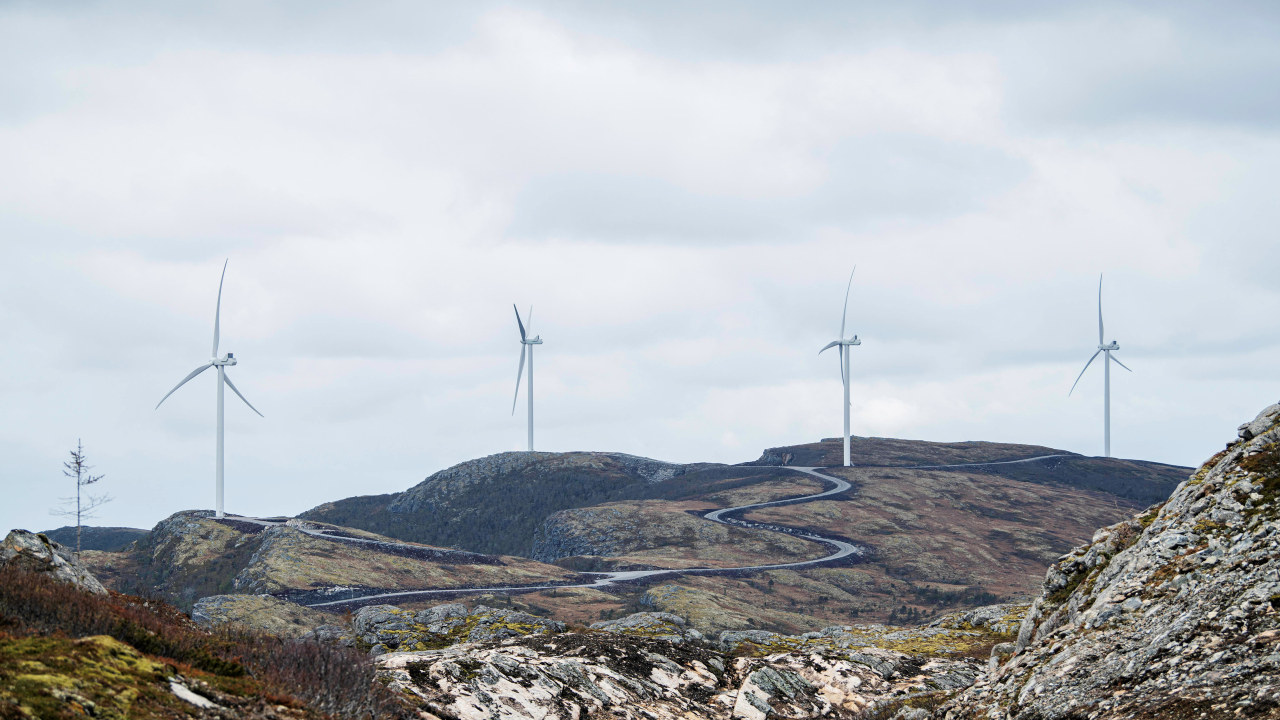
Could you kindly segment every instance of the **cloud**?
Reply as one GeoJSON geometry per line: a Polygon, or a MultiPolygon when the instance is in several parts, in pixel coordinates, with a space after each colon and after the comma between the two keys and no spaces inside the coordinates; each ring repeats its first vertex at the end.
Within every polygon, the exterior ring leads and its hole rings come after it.
{"type": "Polygon", "coordinates": [[[385,2],[355,10],[341,3],[0,7],[0,239],[0,440],[8,501],[0,522],[42,528],[64,452],[80,437],[117,497],[102,521],[145,526],[178,509],[210,505],[214,390],[201,377],[154,411],[154,403],[208,352],[218,272],[230,257],[223,303],[223,346],[242,360],[233,377],[266,418],[233,403],[228,412],[228,499],[237,512],[292,513],[349,494],[395,492],[456,461],[524,446],[523,413],[510,413],[518,346],[511,302],[535,309],[539,448],[618,450],[678,461],[754,459],[761,448],[834,436],[841,429],[836,361],[816,353],[837,331],[848,270],[857,263],[848,324],[865,342],[853,352],[855,433],[947,440],[1005,440],[1100,452],[1098,377],[1065,394],[1096,343],[1096,281],[1105,271],[1107,326],[1134,372],[1114,379],[1114,445],[1119,454],[1194,464],[1280,391],[1271,375],[1280,347],[1269,321],[1280,309],[1273,277],[1277,146],[1268,98],[1256,91],[1277,46],[1266,6],[1237,6],[1238,12],[1129,5],[811,4],[790,9],[762,3],[441,5],[385,2]]]}

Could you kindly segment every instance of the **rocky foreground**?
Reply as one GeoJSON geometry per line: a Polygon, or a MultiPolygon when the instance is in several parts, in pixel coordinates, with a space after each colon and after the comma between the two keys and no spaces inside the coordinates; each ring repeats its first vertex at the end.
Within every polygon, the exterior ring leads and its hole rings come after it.
{"type": "Polygon", "coordinates": [[[1176,490],[1167,502],[1131,520],[1099,530],[1091,543],[1065,556],[1048,570],[1043,595],[1033,604],[1011,653],[990,673],[937,714],[950,720],[969,718],[1054,720],[1060,718],[1171,718],[1280,717],[1280,405],[1272,405],[1239,430],[1238,438],[1176,490]]]}
{"type": "Polygon", "coordinates": [[[661,613],[641,613],[617,622],[597,624],[596,632],[538,633],[495,642],[468,642],[433,651],[388,652],[376,658],[380,672],[394,687],[414,696],[435,715],[459,718],[577,718],[603,716],[632,719],[721,718],[773,718],[852,717],[877,707],[969,687],[983,668],[981,661],[963,656],[931,658],[879,647],[839,626],[804,636],[732,633],[720,643],[710,643],[684,628],[681,618],[661,613]]]}

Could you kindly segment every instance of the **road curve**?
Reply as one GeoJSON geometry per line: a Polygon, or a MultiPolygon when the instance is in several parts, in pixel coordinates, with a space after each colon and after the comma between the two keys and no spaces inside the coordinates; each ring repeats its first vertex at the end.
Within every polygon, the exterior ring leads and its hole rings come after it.
{"type": "MultiPolygon", "coordinates": [[[[798,562],[723,568],[698,568],[619,571],[583,574],[600,576],[590,583],[561,584],[406,590],[308,604],[309,607],[324,607],[366,602],[371,600],[417,596],[474,594],[492,592],[524,592],[549,589],[602,588],[613,584],[670,575],[707,574],[734,572],[754,572],[775,569],[793,569],[829,563],[866,552],[866,548],[840,539],[827,537],[790,527],[764,524],[729,516],[760,508],[808,502],[843,493],[851,488],[851,484],[844,479],[821,472],[818,467],[786,466],[757,466],[797,471],[831,483],[832,487],[812,495],[714,510],[702,514],[705,519],[722,524],[784,532],[800,538],[826,544],[832,548],[832,552],[820,558],[798,562]]],[[[912,469],[919,470],[965,468],[1027,463],[1069,456],[1063,453],[1011,460],[943,465],[897,466],[854,466],[861,468],[912,469]]],[[[378,542],[366,539],[339,537],[301,527],[304,532],[331,540],[367,542],[378,542]]],[[[236,517],[236,519],[267,525],[283,523],[236,517]]]]}

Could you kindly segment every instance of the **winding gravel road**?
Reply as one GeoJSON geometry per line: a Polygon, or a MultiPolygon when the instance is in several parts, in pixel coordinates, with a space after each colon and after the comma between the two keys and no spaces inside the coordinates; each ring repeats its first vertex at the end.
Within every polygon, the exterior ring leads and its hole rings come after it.
{"type": "MultiPolygon", "coordinates": [[[[582,574],[599,576],[594,581],[586,583],[431,589],[397,591],[329,601],[309,603],[309,607],[361,604],[374,600],[415,596],[454,595],[496,592],[524,592],[549,589],[602,588],[613,584],[665,576],[738,572],[753,572],[776,569],[791,569],[831,563],[851,556],[865,554],[866,548],[840,539],[828,537],[790,527],[758,523],[731,516],[766,507],[804,503],[843,493],[851,488],[849,481],[823,472],[817,467],[783,466],[754,466],[776,468],[804,473],[832,484],[830,488],[812,495],[714,510],[703,514],[704,519],[723,524],[783,532],[802,539],[823,543],[831,547],[833,552],[820,558],[798,562],[723,568],[662,569],[587,573],[582,574]]],[[[1063,453],[1012,460],[944,465],[898,466],[855,466],[864,469],[877,468],[925,470],[978,467],[1027,463],[1069,456],[1063,453]]],[[[303,526],[296,526],[303,532],[330,540],[385,544],[366,539],[337,536],[303,526]]],[[[265,525],[279,525],[285,522],[238,517],[233,519],[265,525]]]]}

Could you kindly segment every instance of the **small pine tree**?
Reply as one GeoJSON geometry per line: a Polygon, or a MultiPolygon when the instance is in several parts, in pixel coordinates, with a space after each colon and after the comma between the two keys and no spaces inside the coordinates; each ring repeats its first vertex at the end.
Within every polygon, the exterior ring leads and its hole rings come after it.
{"type": "Polygon", "coordinates": [[[71,460],[64,462],[64,475],[74,479],[76,484],[76,496],[62,499],[63,507],[51,510],[52,515],[76,519],[76,552],[78,557],[81,551],[81,536],[82,520],[96,517],[95,510],[113,499],[108,494],[90,495],[82,494],[82,489],[103,479],[104,475],[92,475],[89,471],[93,468],[87,464],[81,441],[78,439],[76,449],[70,451],[71,460]]]}

